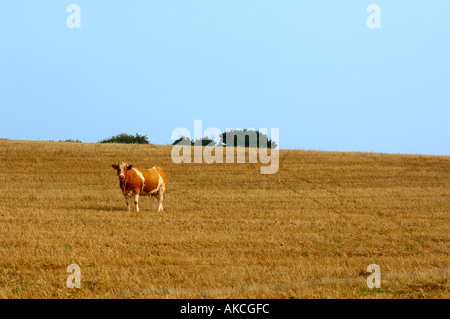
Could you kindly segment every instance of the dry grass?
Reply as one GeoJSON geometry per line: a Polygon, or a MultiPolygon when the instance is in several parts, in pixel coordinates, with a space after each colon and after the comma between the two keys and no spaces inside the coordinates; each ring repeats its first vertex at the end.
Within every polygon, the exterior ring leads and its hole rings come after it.
{"type": "Polygon", "coordinates": [[[280,150],[280,170],[275,175],[260,175],[260,164],[174,164],[170,157],[171,146],[36,142],[0,140],[0,298],[350,298],[449,298],[449,250],[450,157],[280,150]],[[127,213],[116,175],[109,165],[123,160],[139,167],[162,166],[168,174],[167,196],[164,213],[155,213],[156,201],[147,197],[140,201],[141,213],[127,213]],[[382,288],[370,290],[366,285],[366,266],[376,263],[381,266],[382,288]],[[81,266],[82,289],[68,289],[66,267],[73,262],[81,266]]]}

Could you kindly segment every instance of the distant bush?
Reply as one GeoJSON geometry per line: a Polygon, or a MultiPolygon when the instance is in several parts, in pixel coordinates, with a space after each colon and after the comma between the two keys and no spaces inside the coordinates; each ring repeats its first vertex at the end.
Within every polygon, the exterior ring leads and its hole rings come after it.
{"type": "MultiPolygon", "coordinates": [[[[267,135],[263,133],[256,130],[238,129],[240,130],[231,130],[226,132],[222,132],[220,136],[220,140],[217,145],[228,147],[226,146],[252,147],[271,148],[275,148],[279,145],[274,141],[269,139],[267,135]]],[[[199,144],[200,138],[193,141],[188,137],[182,136],[173,142],[172,145],[190,145],[199,144]]],[[[216,145],[215,141],[208,137],[202,137],[201,140],[201,145],[205,146],[211,143],[214,145],[216,145]]]]}
{"type": "Polygon", "coordinates": [[[191,139],[188,137],[183,136],[179,138],[172,143],[172,145],[191,145],[192,143],[191,139]]]}
{"type": "Polygon", "coordinates": [[[116,143],[137,144],[150,144],[147,137],[148,136],[136,134],[135,136],[129,134],[123,133],[122,133],[115,136],[98,141],[98,143],[116,143]]]}
{"type": "Polygon", "coordinates": [[[192,146],[200,144],[200,140],[202,146],[206,146],[211,143],[215,143],[216,142],[208,137],[204,137],[200,139],[195,139],[197,140],[193,141],[188,137],[182,136],[173,142],[172,145],[190,145],[192,146]]]}
{"type": "Polygon", "coordinates": [[[196,139],[192,144],[193,145],[197,145],[201,144],[203,146],[207,146],[209,144],[215,145],[216,144],[215,141],[206,136],[200,139],[196,139]]]}
{"type": "Polygon", "coordinates": [[[59,140],[59,142],[69,142],[78,143],[82,143],[80,140],[76,139],[75,140],[71,139],[68,139],[64,140],[59,140]]]}
{"type": "Polygon", "coordinates": [[[220,143],[226,146],[254,147],[269,148],[275,148],[278,146],[276,142],[269,139],[267,135],[258,131],[252,130],[242,129],[237,130],[232,130],[222,133],[220,137],[220,143]],[[256,139],[256,144],[251,144],[250,141],[251,136],[254,143],[256,139]],[[266,145],[263,143],[266,142],[266,145]]]}

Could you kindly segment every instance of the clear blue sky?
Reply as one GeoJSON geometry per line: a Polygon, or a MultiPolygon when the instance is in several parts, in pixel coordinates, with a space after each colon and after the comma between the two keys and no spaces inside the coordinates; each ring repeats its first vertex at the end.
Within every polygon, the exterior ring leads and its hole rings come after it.
{"type": "Polygon", "coordinates": [[[203,129],[210,128],[279,128],[280,148],[340,151],[358,151],[450,155],[450,0],[316,0],[312,1],[290,0],[116,1],[46,1],[0,1],[0,138],[36,140],[80,139],[84,142],[93,142],[122,132],[147,135],[152,144],[170,144],[172,131],[178,127],[186,127],[193,133],[194,119],[203,120],[203,129]],[[366,24],[368,5],[373,3],[381,7],[381,29],[369,29],[366,24]],[[72,3],[79,5],[81,12],[81,28],[68,29],[66,7],[72,3]]]}

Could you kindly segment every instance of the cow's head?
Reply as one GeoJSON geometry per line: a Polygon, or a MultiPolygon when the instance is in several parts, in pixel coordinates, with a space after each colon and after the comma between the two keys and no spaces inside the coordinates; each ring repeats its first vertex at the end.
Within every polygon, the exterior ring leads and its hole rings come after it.
{"type": "Polygon", "coordinates": [[[134,165],[129,165],[126,163],[121,162],[118,164],[112,164],[112,168],[116,170],[120,180],[126,179],[125,178],[125,172],[126,170],[130,170],[133,166],[134,165]]]}

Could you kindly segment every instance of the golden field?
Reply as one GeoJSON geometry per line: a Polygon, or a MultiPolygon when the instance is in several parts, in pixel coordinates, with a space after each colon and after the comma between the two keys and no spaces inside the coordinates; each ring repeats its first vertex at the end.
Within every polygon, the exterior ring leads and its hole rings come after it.
{"type": "Polygon", "coordinates": [[[450,184],[450,156],[401,155],[280,150],[280,166],[277,174],[260,175],[261,164],[174,164],[171,159],[171,146],[23,141],[0,140],[0,298],[449,298],[450,184]],[[111,165],[121,161],[144,168],[158,164],[166,170],[168,180],[164,213],[156,213],[156,199],[140,197],[140,213],[126,211],[117,176],[111,165]],[[81,267],[81,289],[67,289],[67,266],[74,263],[81,267]],[[366,267],[377,263],[381,270],[381,289],[368,289],[366,267]]]}

